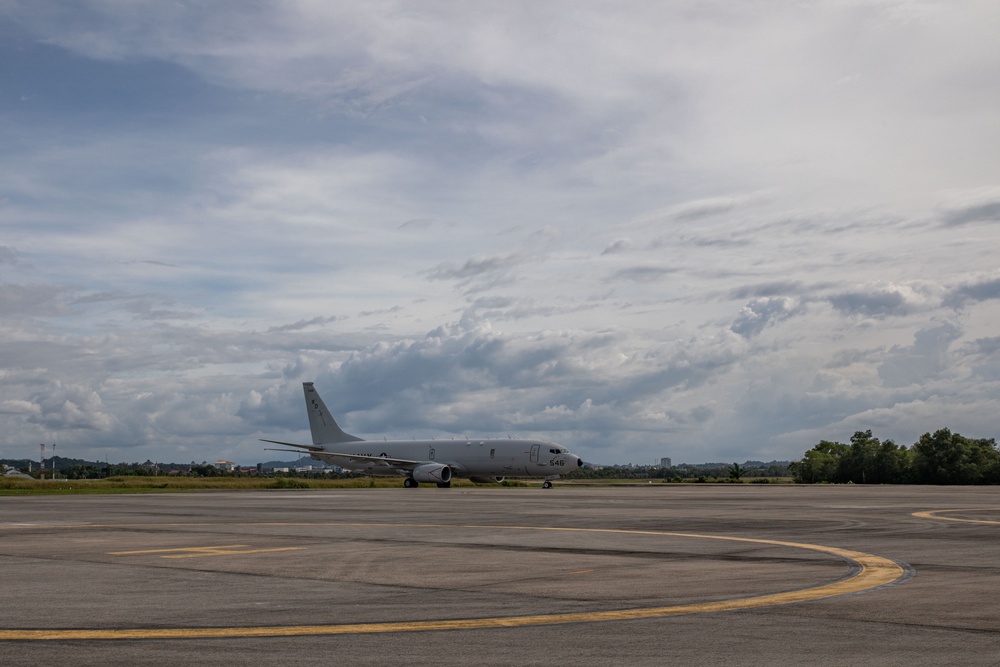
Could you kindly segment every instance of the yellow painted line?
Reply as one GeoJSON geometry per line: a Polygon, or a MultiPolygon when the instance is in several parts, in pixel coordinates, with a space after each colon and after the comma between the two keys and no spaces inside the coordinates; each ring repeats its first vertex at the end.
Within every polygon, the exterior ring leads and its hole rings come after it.
{"type": "Polygon", "coordinates": [[[258,549],[246,549],[247,545],[227,545],[223,546],[216,546],[194,547],[163,549],[131,551],[109,552],[109,555],[132,555],[165,554],[160,557],[172,559],[249,554],[304,550],[304,547],[289,547],[258,549]]]}
{"type": "Polygon", "coordinates": [[[107,552],[111,555],[140,555],[164,553],[173,553],[183,551],[220,550],[246,547],[247,545],[238,545],[207,546],[201,547],[171,548],[165,549],[138,550],[128,551],[107,552]]]}
{"type": "Polygon", "coordinates": [[[577,532],[703,539],[749,543],[808,550],[835,556],[857,566],[857,572],[848,578],[806,589],[705,603],[618,610],[487,618],[383,623],[199,628],[177,628],[0,630],[0,640],[95,640],[118,639],[184,639],[373,634],[522,627],[576,623],[647,619],[693,614],[743,610],[813,601],[876,589],[900,580],[906,573],[895,561],[879,556],[835,547],[775,540],[681,533],[616,529],[595,529],[507,526],[452,526],[437,524],[373,524],[351,523],[291,524],[255,523],[246,525],[288,525],[394,527],[425,527],[455,529],[521,530],[577,532]]]}
{"type": "Polygon", "coordinates": [[[1000,511],[1000,508],[979,508],[977,509],[956,509],[934,510],[915,512],[911,516],[919,518],[947,521],[969,523],[993,525],[1000,525],[1000,521],[993,520],[973,519],[968,519],[955,517],[937,516],[945,513],[968,512],[995,511],[1000,511]]]}
{"type": "Polygon", "coordinates": [[[214,550],[195,553],[182,554],[163,556],[163,558],[175,559],[205,557],[206,556],[220,556],[250,554],[266,553],[304,550],[304,547],[285,547],[281,548],[256,549],[242,550],[214,550]]]}
{"type": "Polygon", "coordinates": [[[577,575],[582,574],[591,573],[594,571],[592,570],[579,570],[581,571],[576,571],[568,573],[571,575],[577,575]]]}

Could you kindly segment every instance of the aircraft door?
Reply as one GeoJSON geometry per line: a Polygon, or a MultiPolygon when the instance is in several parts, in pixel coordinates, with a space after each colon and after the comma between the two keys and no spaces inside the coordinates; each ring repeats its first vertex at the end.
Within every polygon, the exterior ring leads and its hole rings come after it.
{"type": "Polygon", "coordinates": [[[534,463],[538,463],[539,457],[540,445],[536,444],[532,445],[530,453],[530,461],[534,463]]]}

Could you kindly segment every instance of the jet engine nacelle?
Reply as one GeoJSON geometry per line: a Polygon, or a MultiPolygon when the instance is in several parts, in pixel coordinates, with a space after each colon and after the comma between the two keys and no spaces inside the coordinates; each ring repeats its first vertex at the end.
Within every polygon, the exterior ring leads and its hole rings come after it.
{"type": "Polygon", "coordinates": [[[497,476],[486,477],[478,476],[470,477],[470,481],[479,484],[483,484],[502,483],[505,478],[497,476]]]}
{"type": "Polygon", "coordinates": [[[412,471],[412,477],[416,482],[425,483],[447,483],[451,481],[452,477],[452,471],[450,467],[444,464],[432,463],[425,463],[415,467],[412,471]]]}

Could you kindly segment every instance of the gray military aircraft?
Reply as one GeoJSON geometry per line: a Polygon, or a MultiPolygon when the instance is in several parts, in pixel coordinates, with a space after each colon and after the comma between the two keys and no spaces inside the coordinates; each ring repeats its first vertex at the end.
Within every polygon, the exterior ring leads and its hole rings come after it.
{"type": "Polygon", "coordinates": [[[539,440],[490,439],[424,440],[365,440],[342,431],[311,382],[304,382],[303,386],[313,445],[308,445],[261,439],[263,442],[297,448],[277,450],[309,455],[314,459],[355,472],[373,476],[404,476],[404,487],[413,488],[422,483],[434,483],[443,488],[450,487],[452,478],[468,478],[477,483],[500,483],[507,477],[544,478],[543,488],[551,488],[551,481],[582,466],[582,460],[561,445],[539,440]]]}

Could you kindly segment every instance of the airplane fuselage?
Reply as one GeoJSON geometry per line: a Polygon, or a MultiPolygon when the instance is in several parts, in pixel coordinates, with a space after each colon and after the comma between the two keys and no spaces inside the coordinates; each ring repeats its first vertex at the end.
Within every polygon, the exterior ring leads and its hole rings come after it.
{"type": "Polygon", "coordinates": [[[488,439],[459,439],[453,440],[360,441],[335,445],[338,449],[337,454],[320,451],[311,452],[312,457],[332,465],[375,476],[408,476],[407,471],[377,459],[404,459],[431,462],[447,465],[455,476],[464,478],[555,477],[577,469],[579,460],[560,445],[540,440],[488,439]],[[366,458],[346,458],[342,454],[366,458]]]}

